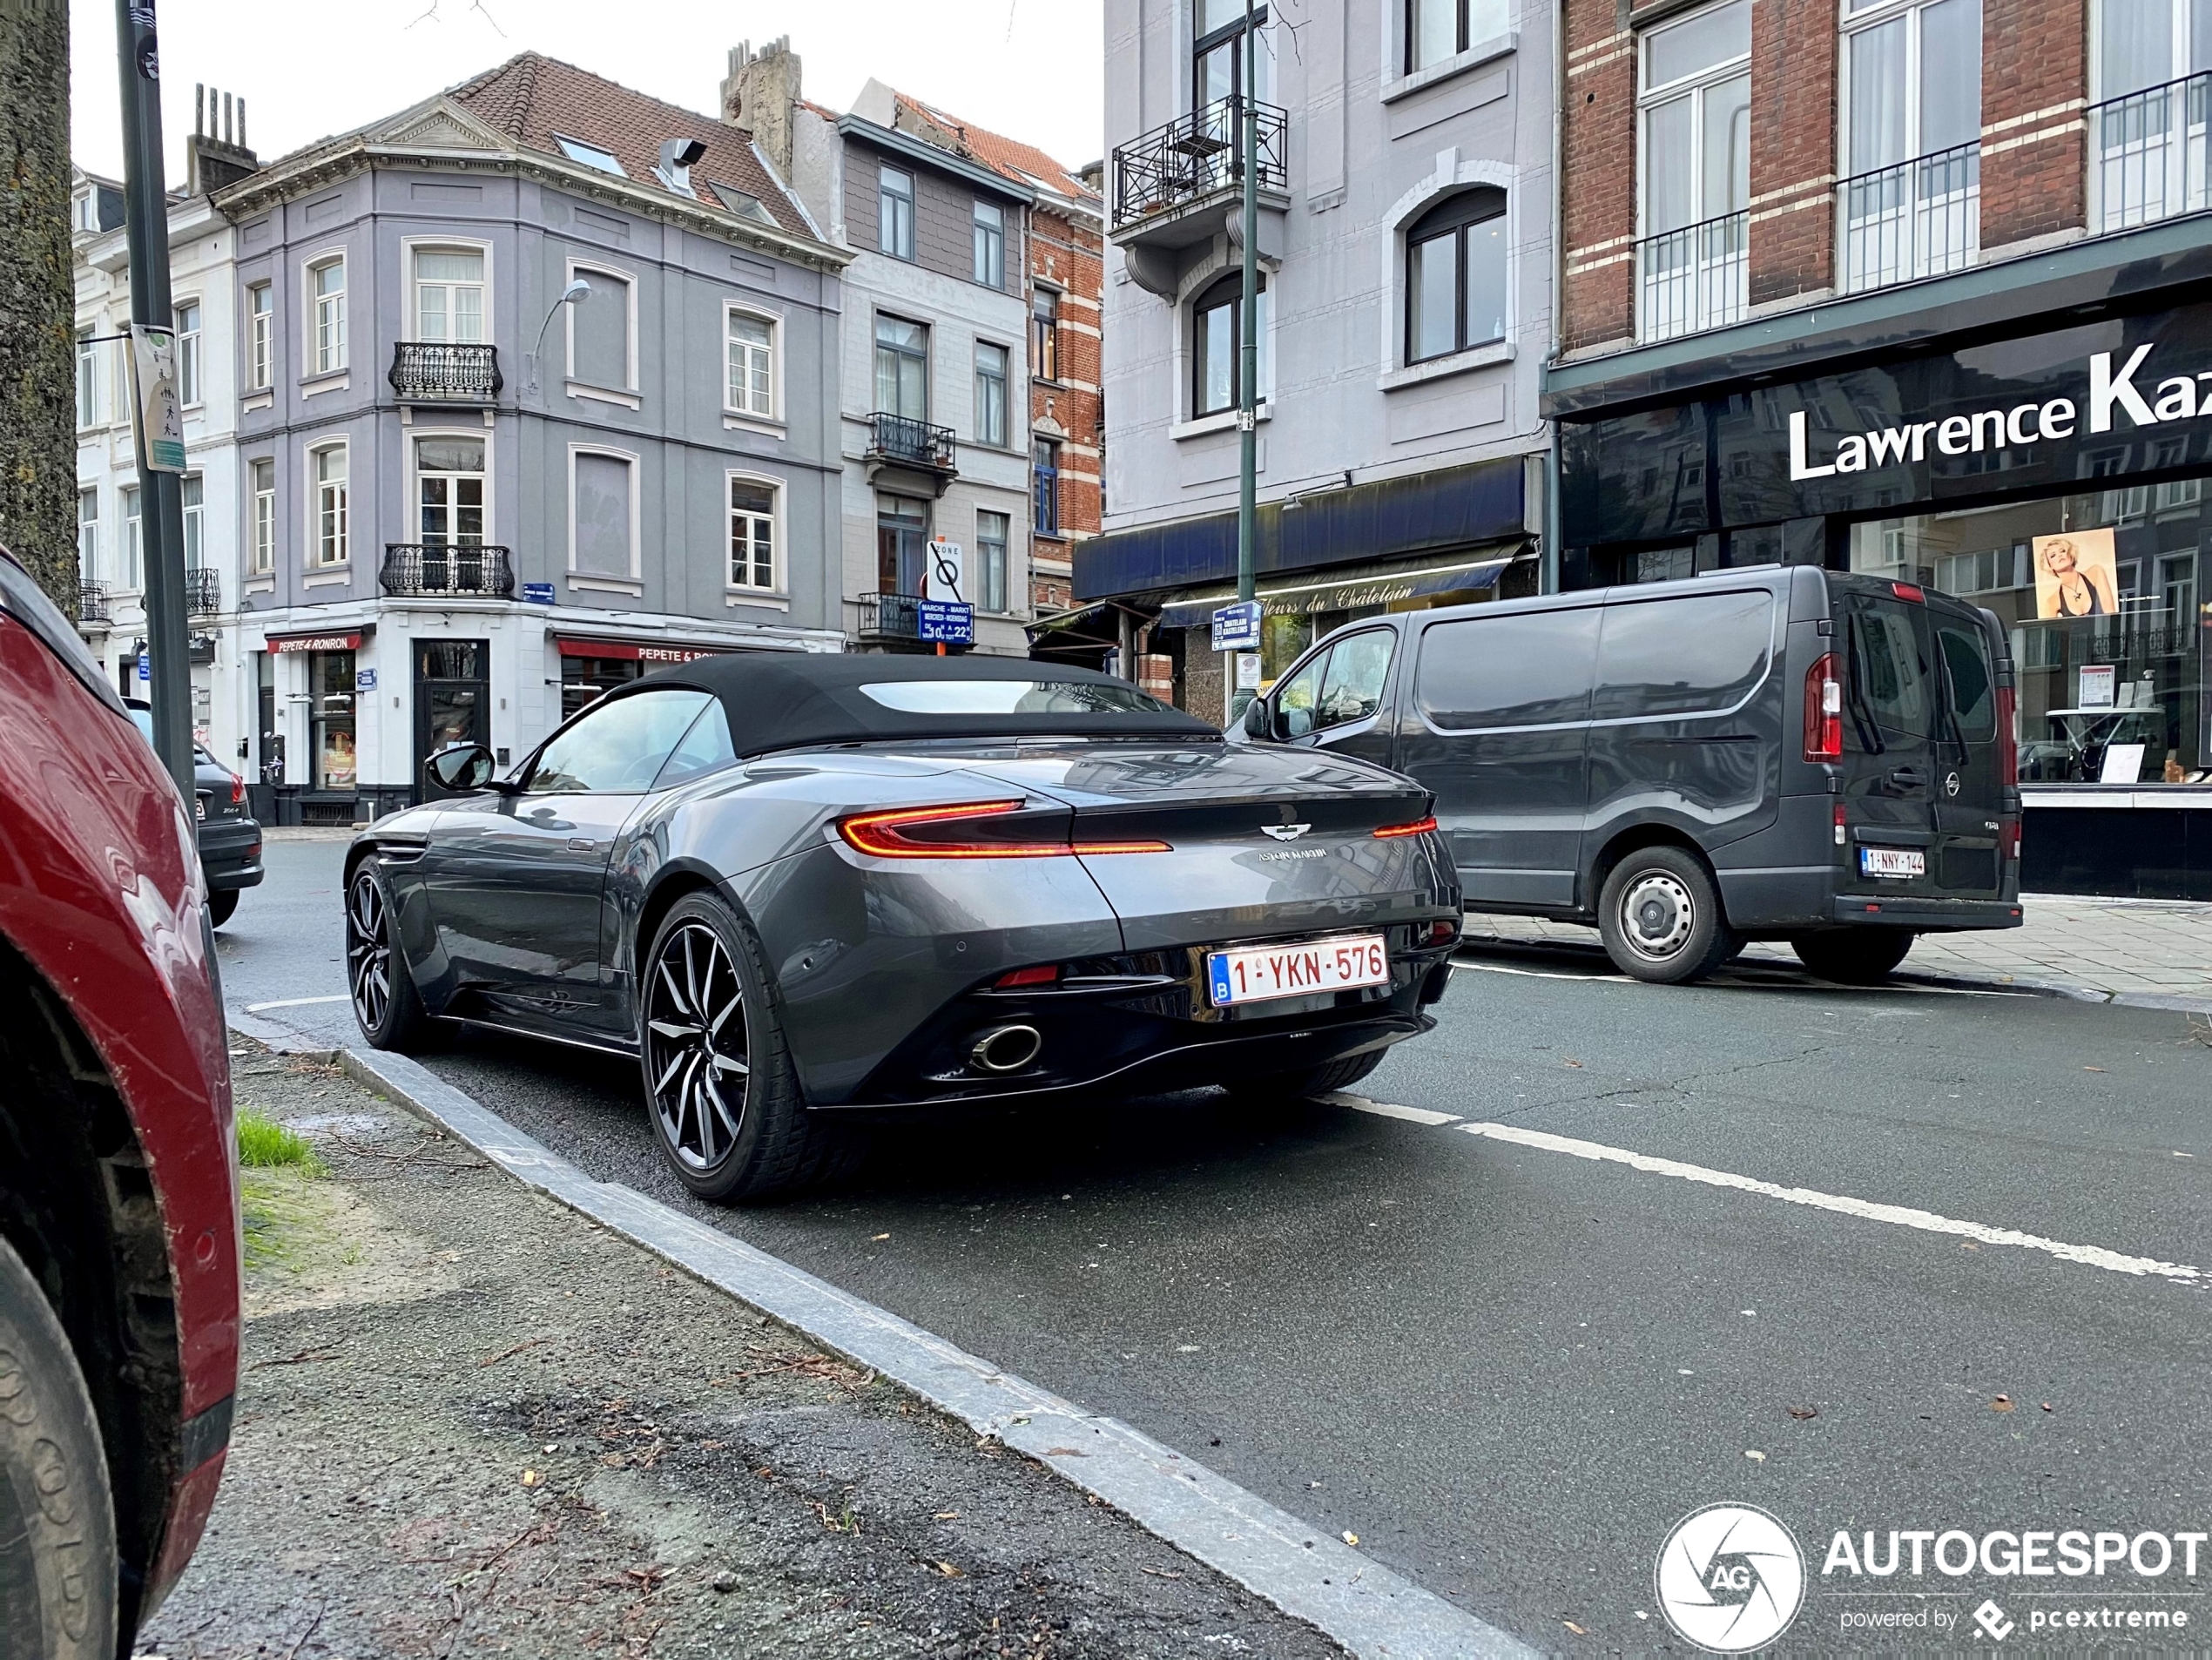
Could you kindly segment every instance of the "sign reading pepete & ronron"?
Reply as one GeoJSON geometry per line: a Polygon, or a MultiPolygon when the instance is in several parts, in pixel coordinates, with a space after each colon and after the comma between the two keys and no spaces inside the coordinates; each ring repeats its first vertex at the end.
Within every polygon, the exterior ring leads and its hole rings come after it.
{"type": "Polygon", "coordinates": [[[2049,493],[2086,480],[2187,473],[2212,466],[2212,306],[2193,306],[2147,315],[2115,317],[1944,353],[1898,357],[1796,381],[1777,380],[1688,402],[1561,426],[1562,531],[1570,547],[1646,543],[1823,515],[1867,515],[1914,503],[1953,503],[2049,493]]]}

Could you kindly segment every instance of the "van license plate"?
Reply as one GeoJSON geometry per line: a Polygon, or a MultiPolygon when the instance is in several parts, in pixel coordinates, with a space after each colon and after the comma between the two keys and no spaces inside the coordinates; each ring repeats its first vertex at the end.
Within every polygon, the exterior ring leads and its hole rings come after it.
{"type": "Polygon", "coordinates": [[[204,796],[195,797],[195,816],[197,820],[205,820],[207,815],[207,799],[204,796]]]}
{"type": "Polygon", "coordinates": [[[1924,876],[1925,873],[1925,854],[1920,850],[1872,847],[1861,847],[1860,852],[1861,874],[1870,877],[1905,879],[1924,876]]]}
{"type": "Polygon", "coordinates": [[[1385,939],[1379,935],[1352,935],[1287,945],[1255,947],[1210,953],[1207,960],[1211,1002],[1217,1007],[1384,984],[1390,979],[1385,939]]]}

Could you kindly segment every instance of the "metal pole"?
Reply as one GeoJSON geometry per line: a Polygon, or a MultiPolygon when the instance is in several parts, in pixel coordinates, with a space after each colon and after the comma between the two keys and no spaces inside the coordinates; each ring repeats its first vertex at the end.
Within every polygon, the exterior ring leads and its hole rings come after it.
{"type": "Polygon", "coordinates": [[[1258,327],[1257,280],[1258,189],[1257,42],[1254,0],[1245,0],[1245,28],[1242,44],[1244,67],[1239,145],[1243,191],[1242,211],[1243,242],[1239,381],[1240,481],[1238,528],[1238,598],[1246,604],[1255,598],[1254,550],[1256,522],[1258,327]]]}
{"type": "MultiPolygon", "coordinates": [[[[154,0],[117,0],[116,10],[125,175],[125,203],[132,321],[140,324],[173,327],[154,0]]],[[[180,476],[148,469],[141,453],[139,469],[154,747],[187,804],[194,800],[195,771],[192,729],[180,476]]]]}

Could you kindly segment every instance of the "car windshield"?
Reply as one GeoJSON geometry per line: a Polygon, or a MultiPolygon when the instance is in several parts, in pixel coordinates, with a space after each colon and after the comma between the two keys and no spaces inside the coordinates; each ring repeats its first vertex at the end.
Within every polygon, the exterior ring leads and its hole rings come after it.
{"type": "Polygon", "coordinates": [[[992,680],[917,680],[866,683],[860,688],[864,694],[886,708],[917,714],[1109,714],[1147,713],[1168,711],[1170,706],[1130,685],[1071,681],[995,679],[992,680]]]}
{"type": "MultiPolygon", "coordinates": [[[[127,705],[127,713],[151,746],[154,742],[152,711],[134,703],[127,705]]],[[[204,745],[195,742],[194,752],[198,765],[227,771],[204,745]]]]}

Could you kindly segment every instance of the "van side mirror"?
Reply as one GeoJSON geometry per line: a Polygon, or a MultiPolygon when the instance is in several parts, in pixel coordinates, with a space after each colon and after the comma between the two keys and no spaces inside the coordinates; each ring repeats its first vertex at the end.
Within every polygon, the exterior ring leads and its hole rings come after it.
{"type": "Polygon", "coordinates": [[[1271,741],[1273,736],[1272,725],[1267,698],[1257,695],[1247,706],[1243,718],[1244,731],[1248,739],[1257,741],[1271,741]]]}
{"type": "Polygon", "coordinates": [[[490,783],[496,765],[490,750],[479,744],[455,744],[433,754],[425,761],[425,773],[439,788],[453,793],[469,793],[482,790],[490,783]]]}

